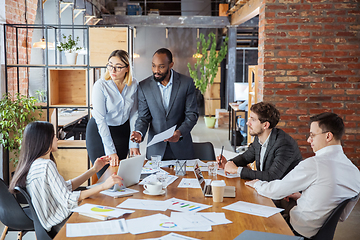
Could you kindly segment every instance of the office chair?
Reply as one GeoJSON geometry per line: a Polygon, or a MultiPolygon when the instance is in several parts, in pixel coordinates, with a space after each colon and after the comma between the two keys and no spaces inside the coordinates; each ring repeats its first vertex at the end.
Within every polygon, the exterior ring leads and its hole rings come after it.
{"type": "Polygon", "coordinates": [[[27,192],[25,188],[23,188],[16,186],[15,189],[21,193],[25,198],[26,199],[28,204],[29,204],[29,208],[30,208],[33,221],[35,230],[36,238],[40,240],[49,240],[53,239],[54,236],[50,237],[48,233],[43,227],[40,222],[35,210],[32,204],[31,199],[27,192]]]}
{"type": "Polygon", "coordinates": [[[5,226],[5,227],[1,236],[1,240],[5,239],[5,237],[8,231],[19,231],[17,239],[22,239],[22,236],[26,234],[29,231],[34,231],[34,227],[33,222],[31,219],[30,209],[28,207],[22,208],[13,195],[8,191],[8,187],[2,179],[0,179],[0,220],[5,226]]]}
{"type": "Polygon", "coordinates": [[[336,207],[319,230],[317,234],[310,239],[313,240],[332,240],[334,235],[337,224],[339,220],[339,219],[348,203],[352,200],[357,198],[357,195],[356,197],[348,199],[345,200],[336,207]]]}
{"type": "Polygon", "coordinates": [[[194,159],[207,160],[212,160],[212,161],[216,160],[215,154],[214,152],[214,148],[211,142],[201,142],[197,143],[193,143],[194,151],[194,159]]]}

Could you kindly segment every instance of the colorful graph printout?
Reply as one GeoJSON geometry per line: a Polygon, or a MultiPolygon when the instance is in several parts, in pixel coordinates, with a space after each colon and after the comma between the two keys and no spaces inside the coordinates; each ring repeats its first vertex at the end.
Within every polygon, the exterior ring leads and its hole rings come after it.
{"type": "Polygon", "coordinates": [[[187,201],[175,198],[171,198],[171,199],[165,201],[170,202],[171,202],[170,208],[169,206],[168,210],[169,209],[182,212],[197,212],[211,207],[211,205],[206,205],[204,204],[187,201]]]}

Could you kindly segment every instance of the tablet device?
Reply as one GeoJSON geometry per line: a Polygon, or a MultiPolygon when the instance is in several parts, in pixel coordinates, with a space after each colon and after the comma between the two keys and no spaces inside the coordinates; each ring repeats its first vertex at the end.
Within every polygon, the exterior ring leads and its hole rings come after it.
{"type": "Polygon", "coordinates": [[[122,177],[123,186],[121,187],[116,184],[114,185],[113,190],[116,191],[120,190],[127,187],[137,184],[139,181],[145,158],[145,155],[139,155],[134,157],[121,160],[119,164],[119,166],[117,174],[118,176],[122,177]]]}

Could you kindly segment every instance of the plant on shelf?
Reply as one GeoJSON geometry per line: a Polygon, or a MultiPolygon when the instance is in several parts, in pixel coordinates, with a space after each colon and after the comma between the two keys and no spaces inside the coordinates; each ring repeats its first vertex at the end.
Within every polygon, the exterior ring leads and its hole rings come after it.
{"type": "MultiPolygon", "coordinates": [[[[204,34],[200,33],[199,39],[197,43],[197,53],[193,56],[197,58],[197,59],[193,69],[190,63],[187,64],[189,71],[191,77],[193,78],[195,86],[203,95],[208,87],[208,86],[212,85],[216,76],[218,71],[218,67],[221,62],[225,57],[227,53],[227,46],[228,38],[227,36],[220,46],[220,50],[217,51],[216,37],[214,33],[210,32],[206,41],[204,34]]],[[[215,122],[215,118],[211,114],[211,102],[205,100],[205,108],[208,107],[209,116],[205,116],[205,121],[212,121],[214,126],[215,122]]]]}
{"type": "Polygon", "coordinates": [[[67,38],[63,33],[63,37],[62,37],[64,42],[60,42],[57,48],[60,52],[64,51],[68,64],[76,64],[76,59],[78,54],[77,51],[82,49],[82,47],[78,46],[79,41],[80,41],[78,36],[76,39],[72,39],[72,35],[68,35],[67,38]]]}
{"type": "Polygon", "coordinates": [[[27,97],[18,93],[13,98],[10,93],[5,93],[0,101],[0,133],[2,136],[0,142],[6,150],[7,149],[14,154],[14,158],[10,158],[10,161],[13,161],[14,166],[17,164],[24,130],[27,124],[36,120],[41,116],[41,108],[39,113],[34,112],[40,107],[36,106],[37,99],[33,97],[27,97]]]}

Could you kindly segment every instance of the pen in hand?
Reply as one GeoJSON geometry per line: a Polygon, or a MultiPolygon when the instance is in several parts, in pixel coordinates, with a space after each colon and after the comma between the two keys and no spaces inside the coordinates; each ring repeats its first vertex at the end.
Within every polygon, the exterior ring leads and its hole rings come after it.
{"type": "Polygon", "coordinates": [[[221,161],[223,152],[224,146],[222,146],[221,152],[219,160],[219,164],[218,164],[220,168],[221,164],[221,161]]]}

